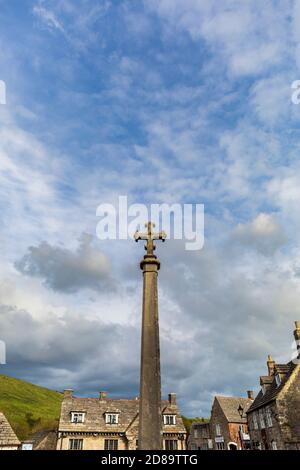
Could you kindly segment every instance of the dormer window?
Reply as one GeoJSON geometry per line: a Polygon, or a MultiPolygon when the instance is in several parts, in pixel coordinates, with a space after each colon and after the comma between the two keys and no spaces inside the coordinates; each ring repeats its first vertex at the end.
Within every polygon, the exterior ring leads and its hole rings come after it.
{"type": "Polygon", "coordinates": [[[71,412],[71,422],[74,423],[84,423],[85,419],[85,412],[71,412]]]}
{"type": "Polygon", "coordinates": [[[163,414],[163,419],[164,425],[176,425],[176,415],[169,414],[165,414],[164,416],[163,414]]]}
{"type": "Polygon", "coordinates": [[[276,374],[275,377],[275,379],[277,387],[279,387],[281,384],[281,379],[280,374],[276,374]]]}
{"type": "Polygon", "coordinates": [[[118,420],[119,414],[117,413],[105,413],[105,423],[111,425],[118,424],[118,420]]]}

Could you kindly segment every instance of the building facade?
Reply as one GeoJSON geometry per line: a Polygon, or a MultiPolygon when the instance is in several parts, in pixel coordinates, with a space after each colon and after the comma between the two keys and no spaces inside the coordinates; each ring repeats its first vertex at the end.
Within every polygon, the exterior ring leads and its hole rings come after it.
{"type": "Polygon", "coordinates": [[[1,411],[0,413],[0,450],[17,450],[19,449],[21,444],[18,438],[12,428],[10,424],[5,416],[1,411]]]}
{"type": "Polygon", "coordinates": [[[238,397],[215,396],[212,407],[210,423],[210,430],[213,448],[215,450],[240,450],[250,448],[250,439],[248,431],[246,412],[252,403],[253,401],[253,391],[248,391],[248,398],[238,397]]]}
{"type": "Polygon", "coordinates": [[[196,421],[192,423],[190,433],[188,440],[188,450],[208,450],[213,449],[213,445],[211,437],[210,428],[210,422],[205,422],[196,421]]]}
{"type": "MultiPolygon", "coordinates": [[[[106,392],[100,392],[99,398],[77,398],[73,396],[72,390],[65,390],[61,408],[61,412],[58,431],[57,450],[136,450],[138,446],[139,408],[139,399],[108,399],[106,392]]],[[[167,401],[162,401],[161,407],[162,417],[162,433],[163,449],[170,450],[186,450],[186,431],[176,401],[176,395],[172,393],[167,401]]]]}
{"type": "Polygon", "coordinates": [[[294,334],[298,347],[298,358],[285,364],[277,364],[269,354],[267,362],[268,375],[260,377],[260,381],[261,389],[247,413],[252,448],[256,449],[271,450],[300,450],[300,357],[299,353],[300,339],[300,322],[295,322],[296,327],[294,334]]]}

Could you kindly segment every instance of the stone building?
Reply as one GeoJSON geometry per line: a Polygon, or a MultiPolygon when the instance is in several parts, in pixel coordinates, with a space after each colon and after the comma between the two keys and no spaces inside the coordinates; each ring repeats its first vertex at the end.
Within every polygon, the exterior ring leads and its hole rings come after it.
{"type": "Polygon", "coordinates": [[[298,347],[298,359],[291,361],[286,364],[276,364],[271,355],[268,356],[267,364],[268,374],[260,377],[260,381],[261,389],[247,412],[249,429],[251,440],[252,448],[256,449],[275,450],[300,450],[300,353],[300,322],[295,322],[296,327],[294,334],[298,347]]]}
{"type": "Polygon", "coordinates": [[[188,450],[206,450],[213,449],[213,445],[211,437],[210,428],[210,423],[208,422],[194,421],[191,426],[190,434],[188,438],[188,450]]]}
{"type": "Polygon", "coordinates": [[[215,396],[212,407],[210,423],[210,431],[214,450],[235,450],[248,449],[250,446],[250,438],[248,432],[246,413],[253,401],[253,392],[248,390],[248,398],[238,397],[215,396]]]}
{"type": "MultiPolygon", "coordinates": [[[[106,392],[100,392],[99,398],[78,398],[74,397],[71,390],[65,390],[61,408],[61,412],[58,433],[57,450],[136,450],[138,446],[139,404],[139,399],[108,399],[106,392]]],[[[171,393],[168,400],[161,402],[163,448],[167,450],[186,450],[186,431],[176,401],[176,394],[171,393]]]]}
{"type": "Polygon", "coordinates": [[[57,444],[57,431],[56,429],[53,429],[49,430],[42,430],[34,433],[31,437],[31,439],[33,450],[56,450],[57,444]]]}
{"type": "Polygon", "coordinates": [[[10,424],[3,413],[1,411],[0,414],[0,450],[18,450],[21,444],[10,424]]]}

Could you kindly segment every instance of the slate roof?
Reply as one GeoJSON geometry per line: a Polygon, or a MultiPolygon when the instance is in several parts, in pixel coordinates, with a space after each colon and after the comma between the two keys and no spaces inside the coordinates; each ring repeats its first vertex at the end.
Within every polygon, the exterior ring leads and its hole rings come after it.
{"type": "Polygon", "coordinates": [[[218,402],[226,418],[229,423],[246,423],[247,421],[245,413],[253,402],[251,399],[242,397],[235,397],[219,396],[214,397],[218,402]],[[240,406],[243,408],[243,416],[242,419],[238,410],[240,406]]]}
{"type": "Polygon", "coordinates": [[[8,421],[5,416],[1,411],[0,413],[0,447],[7,446],[19,446],[20,442],[8,421]]]}
{"type": "Polygon", "coordinates": [[[257,409],[275,400],[278,395],[283,388],[296,367],[299,367],[300,365],[294,364],[292,361],[286,364],[275,364],[275,372],[274,376],[263,376],[268,377],[268,381],[269,385],[264,395],[261,389],[251,406],[246,413],[249,413],[256,409],[257,409]],[[277,387],[275,376],[279,372],[281,379],[281,384],[277,387]]]}
{"type": "Polygon", "coordinates": [[[56,450],[57,438],[57,430],[55,429],[48,430],[50,429],[46,430],[43,430],[36,432],[32,434],[30,439],[33,443],[33,449],[36,450],[56,450]]]}
{"type": "MultiPolygon", "coordinates": [[[[59,432],[84,432],[97,433],[101,432],[110,433],[125,433],[131,427],[138,417],[139,407],[139,399],[112,399],[106,398],[102,400],[98,398],[85,398],[69,397],[64,399],[62,403],[60,420],[59,425],[59,432]],[[105,412],[119,412],[118,424],[106,424],[105,419],[105,412]],[[86,412],[84,423],[72,423],[70,419],[71,417],[71,412],[86,412]]],[[[163,426],[165,432],[174,433],[186,433],[186,431],[177,405],[172,405],[166,400],[162,400],[162,412],[168,414],[176,414],[176,425],[163,426]]]]}

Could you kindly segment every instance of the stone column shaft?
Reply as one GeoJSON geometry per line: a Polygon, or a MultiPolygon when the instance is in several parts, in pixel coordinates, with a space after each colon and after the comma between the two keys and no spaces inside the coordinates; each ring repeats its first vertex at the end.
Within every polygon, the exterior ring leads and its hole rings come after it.
{"type": "Polygon", "coordinates": [[[143,302],[142,325],[141,352],[140,391],[139,418],[139,441],[138,448],[144,450],[157,450],[162,449],[162,441],[161,392],[160,359],[159,328],[158,309],[157,279],[160,262],[154,255],[146,255],[141,263],[141,268],[143,271],[143,302]]]}

